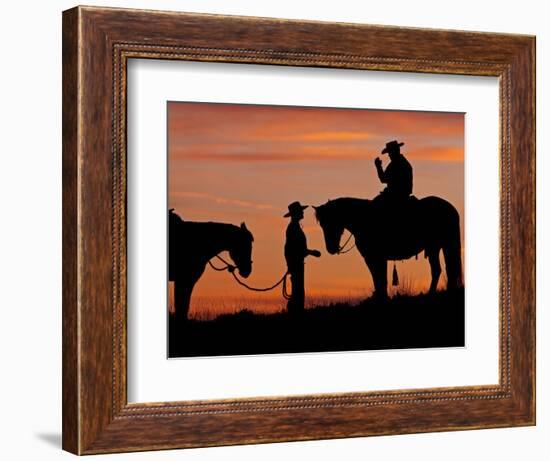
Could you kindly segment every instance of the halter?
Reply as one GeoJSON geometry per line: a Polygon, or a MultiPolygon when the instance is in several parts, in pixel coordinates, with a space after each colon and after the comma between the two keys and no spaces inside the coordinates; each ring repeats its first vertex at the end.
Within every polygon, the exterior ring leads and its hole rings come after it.
{"type": "Polygon", "coordinates": [[[350,234],[345,243],[338,248],[337,254],[343,254],[347,253],[353,249],[356,245],[355,241],[352,246],[346,249],[345,248],[346,246],[350,241],[353,236],[354,235],[350,233],[350,234]]]}
{"type": "Polygon", "coordinates": [[[228,272],[233,273],[236,268],[236,266],[232,264],[231,264],[224,259],[218,254],[214,256],[217,258],[225,264],[225,266],[220,268],[215,266],[209,259],[208,263],[213,269],[217,271],[221,271],[228,270],[228,272]]]}

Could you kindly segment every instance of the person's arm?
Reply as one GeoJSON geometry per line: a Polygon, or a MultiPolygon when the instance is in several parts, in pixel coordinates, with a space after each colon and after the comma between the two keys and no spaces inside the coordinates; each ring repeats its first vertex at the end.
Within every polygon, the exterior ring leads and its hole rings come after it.
{"type": "Polygon", "coordinates": [[[303,240],[302,245],[303,243],[304,258],[308,256],[320,257],[321,253],[317,250],[313,249],[309,249],[307,246],[307,241],[304,233],[303,236],[303,240]]]}
{"type": "Polygon", "coordinates": [[[380,158],[376,158],[375,160],[375,164],[377,171],[378,176],[380,181],[383,183],[387,183],[387,176],[384,171],[382,167],[382,162],[380,158]]]}
{"type": "Polygon", "coordinates": [[[286,238],[285,251],[288,256],[288,259],[295,260],[302,260],[309,255],[309,251],[307,247],[307,242],[302,230],[297,224],[296,228],[292,223],[287,230],[286,238]]]}

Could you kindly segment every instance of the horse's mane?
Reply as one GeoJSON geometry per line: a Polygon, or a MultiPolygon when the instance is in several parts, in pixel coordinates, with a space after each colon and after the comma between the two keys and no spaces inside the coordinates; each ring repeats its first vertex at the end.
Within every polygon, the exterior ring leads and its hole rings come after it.
{"type": "Polygon", "coordinates": [[[315,215],[318,221],[323,218],[329,216],[333,217],[341,214],[352,208],[356,209],[359,207],[366,208],[371,202],[372,200],[348,197],[335,198],[337,199],[328,200],[325,204],[315,207],[315,215]]]}
{"type": "Polygon", "coordinates": [[[178,214],[171,210],[170,211],[170,216],[178,226],[181,226],[181,229],[187,229],[188,231],[195,232],[204,237],[214,234],[221,234],[221,233],[237,237],[248,237],[253,243],[254,239],[252,234],[243,223],[239,226],[233,224],[227,223],[207,221],[193,221],[183,220],[178,214]]]}

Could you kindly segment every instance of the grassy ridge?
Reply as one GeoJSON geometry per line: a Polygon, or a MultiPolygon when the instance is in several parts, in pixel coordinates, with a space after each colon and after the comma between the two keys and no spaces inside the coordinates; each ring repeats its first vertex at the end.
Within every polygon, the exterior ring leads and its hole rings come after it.
{"type": "Polygon", "coordinates": [[[385,303],[370,297],[356,305],[341,303],[309,308],[298,318],[289,316],[286,312],[266,315],[253,313],[245,309],[236,314],[224,315],[210,321],[190,320],[180,330],[171,320],[169,327],[169,357],[181,357],[316,352],[464,346],[464,289],[448,292],[439,292],[432,295],[396,296],[385,303]]]}

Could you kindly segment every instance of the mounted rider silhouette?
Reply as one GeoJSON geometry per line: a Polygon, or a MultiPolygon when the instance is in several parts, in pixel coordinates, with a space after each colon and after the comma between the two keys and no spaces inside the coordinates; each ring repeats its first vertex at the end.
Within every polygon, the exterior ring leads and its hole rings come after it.
{"type": "Polygon", "coordinates": [[[387,185],[376,199],[379,199],[390,202],[389,205],[403,203],[412,194],[413,186],[413,171],[412,167],[406,158],[401,154],[400,149],[404,144],[394,140],[387,143],[385,148],[381,152],[381,154],[388,154],[390,158],[390,162],[384,171],[382,165],[382,161],[378,156],[375,160],[375,164],[378,176],[381,182],[387,185]]]}
{"type": "Polygon", "coordinates": [[[382,161],[379,157],[374,160],[378,176],[381,182],[387,187],[377,196],[372,200],[374,215],[378,222],[377,229],[373,232],[378,233],[378,240],[387,242],[397,253],[402,246],[406,246],[410,240],[415,238],[409,227],[410,221],[416,219],[416,197],[412,196],[413,184],[413,170],[411,165],[401,153],[400,147],[405,144],[394,140],[387,143],[381,154],[389,154],[390,162],[384,170],[382,166],[382,161]],[[410,229],[404,233],[404,229],[410,229]]]}

